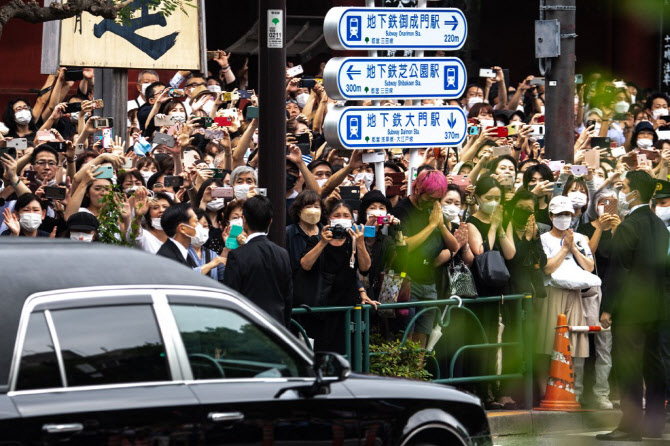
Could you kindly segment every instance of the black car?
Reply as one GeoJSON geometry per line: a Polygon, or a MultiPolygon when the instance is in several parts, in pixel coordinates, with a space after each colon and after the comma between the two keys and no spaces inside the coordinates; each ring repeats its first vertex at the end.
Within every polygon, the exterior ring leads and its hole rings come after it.
{"type": "Polygon", "coordinates": [[[172,261],[131,249],[65,241],[31,241],[23,238],[0,241],[0,445],[389,445],[491,445],[487,418],[478,398],[442,385],[350,374],[347,361],[335,354],[315,354],[244,297],[172,261]]]}

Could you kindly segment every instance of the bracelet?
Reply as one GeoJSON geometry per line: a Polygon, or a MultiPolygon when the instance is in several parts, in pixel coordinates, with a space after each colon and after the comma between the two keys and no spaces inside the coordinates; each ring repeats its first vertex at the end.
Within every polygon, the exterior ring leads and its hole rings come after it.
{"type": "Polygon", "coordinates": [[[230,65],[225,65],[227,66],[221,66],[222,69],[229,69],[230,67],[230,65]]]}
{"type": "Polygon", "coordinates": [[[76,156],[73,158],[66,158],[67,163],[74,163],[76,160],[76,156]]]}
{"type": "Polygon", "coordinates": [[[17,179],[15,183],[13,184],[10,183],[11,187],[15,187],[19,184],[21,180],[20,177],[17,177],[17,179]]]}

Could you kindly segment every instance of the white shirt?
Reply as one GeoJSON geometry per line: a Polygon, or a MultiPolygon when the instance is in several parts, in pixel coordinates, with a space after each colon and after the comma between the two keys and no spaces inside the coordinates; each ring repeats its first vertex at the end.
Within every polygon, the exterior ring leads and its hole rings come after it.
{"type": "Polygon", "coordinates": [[[636,206],[635,206],[629,210],[629,214],[636,210],[637,209],[644,206],[648,206],[648,204],[641,204],[636,206]]]}
{"type": "MultiPolygon", "coordinates": [[[[552,258],[558,254],[562,247],[563,239],[556,237],[549,232],[546,232],[540,236],[543,249],[548,259],[552,258]]],[[[587,258],[591,259],[593,257],[585,236],[582,234],[574,232],[574,242],[577,244],[578,248],[584,252],[587,258]]],[[[572,252],[569,251],[562,262],[570,262],[577,263],[572,252]]],[[[545,286],[549,284],[551,276],[545,276],[545,286]]]]}
{"type": "Polygon", "coordinates": [[[131,100],[128,101],[127,106],[127,112],[129,112],[133,110],[138,109],[147,102],[147,101],[140,96],[138,98],[131,100]]]}
{"type": "Polygon", "coordinates": [[[257,237],[260,236],[266,236],[267,234],[263,232],[258,232],[250,234],[247,238],[246,241],[247,245],[252,239],[257,237]]]}
{"type": "Polygon", "coordinates": [[[188,253],[188,249],[186,248],[180,243],[174,239],[170,237],[169,239],[175,243],[185,260],[187,259],[188,253]]]}
{"type": "MultiPolygon", "coordinates": [[[[156,254],[160,248],[164,244],[160,240],[149,231],[141,227],[140,226],[138,234],[135,240],[136,245],[141,249],[152,254],[156,254]]],[[[129,229],[129,233],[133,230],[129,229]]],[[[177,244],[181,247],[183,245],[177,244]]]]}

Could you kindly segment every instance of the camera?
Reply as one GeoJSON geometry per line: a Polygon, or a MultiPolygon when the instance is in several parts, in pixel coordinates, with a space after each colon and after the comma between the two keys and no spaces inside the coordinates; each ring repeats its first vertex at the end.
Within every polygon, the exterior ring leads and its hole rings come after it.
{"type": "Polygon", "coordinates": [[[348,229],[344,227],[339,225],[336,225],[331,228],[330,227],[332,234],[333,239],[345,239],[348,233],[348,229]]]}
{"type": "Polygon", "coordinates": [[[385,216],[377,216],[377,224],[380,225],[387,225],[391,223],[391,220],[389,216],[387,215],[385,216]]]}

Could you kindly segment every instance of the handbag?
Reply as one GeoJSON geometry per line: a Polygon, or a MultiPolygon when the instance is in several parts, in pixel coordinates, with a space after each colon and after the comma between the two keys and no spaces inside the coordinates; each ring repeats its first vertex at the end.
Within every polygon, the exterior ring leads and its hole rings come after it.
{"type": "Polygon", "coordinates": [[[551,274],[550,278],[549,285],[557,288],[571,290],[581,290],[601,286],[603,281],[596,275],[586,271],[579,266],[574,259],[565,259],[558,268],[558,269],[551,274]]]}
{"type": "Polygon", "coordinates": [[[510,273],[500,252],[493,250],[489,250],[475,257],[473,265],[473,272],[476,282],[487,287],[494,288],[501,288],[509,282],[510,278],[510,273]]]}
{"type": "MultiPolygon", "coordinates": [[[[411,290],[411,282],[405,273],[397,274],[392,270],[381,273],[382,284],[379,295],[379,303],[385,304],[409,301],[411,290]]],[[[396,310],[390,309],[379,309],[380,316],[389,318],[400,317],[409,314],[408,309],[400,309],[396,310]]]]}
{"type": "Polygon", "coordinates": [[[455,295],[464,298],[472,298],[477,297],[477,292],[473,276],[469,269],[462,260],[458,261],[452,260],[448,266],[448,271],[449,287],[448,292],[450,296],[455,295]]]}

